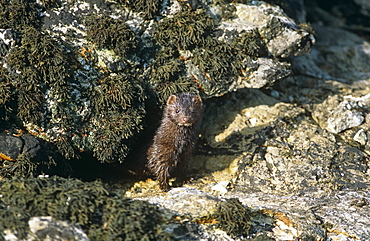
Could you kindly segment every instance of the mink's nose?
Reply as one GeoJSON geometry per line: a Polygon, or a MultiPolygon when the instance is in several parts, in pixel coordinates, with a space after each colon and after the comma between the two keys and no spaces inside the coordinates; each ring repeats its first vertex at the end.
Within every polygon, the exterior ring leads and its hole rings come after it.
{"type": "Polygon", "coordinates": [[[187,117],[183,117],[183,121],[184,123],[188,123],[190,119],[187,117]]]}

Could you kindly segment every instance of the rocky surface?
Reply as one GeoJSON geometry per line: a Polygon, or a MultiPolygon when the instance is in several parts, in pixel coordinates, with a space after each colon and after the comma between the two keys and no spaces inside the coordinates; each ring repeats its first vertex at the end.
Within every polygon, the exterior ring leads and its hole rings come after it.
{"type": "MultiPolygon", "coordinates": [[[[369,240],[370,206],[370,95],[370,74],[368,66],[370,55],[367,6],[363,0],[332,4],[313,1],[304,6],[302,1],[289,1],[261,2],[235,1],[231,4],[217,1],[135,1],[110,2],[98,1],[25,3],[27,8],[43,14],[42,22],[33,11],[20,21],[8,21],[1,26],[0,56],[3,67],[0,73],[0,117],[2,146],[14,143],[13,153],[3,149],[0,186],[0,228],[5,239],[12,240],[56,237],[63,232],[79,240],[89,240],[140,240],[369,240]],[[141,131],[157,121],[149,117],[155,103],[161,103],[170,93],[185,91],[200,93],[205,99],[205,112],[198,143],[189,168],[190,182],[182,187],[174,188],[167,193],[161,192],[156,181],[151,179],[129,180],[122,167],[112,164],[103,182],[91,182],[48,176],[31,177],[49,169],[41,166],[66,166],[65,159],[84,164],[74,172],[89,172],[95,161],[124,162],[127,153],[141,137],[141,131]],[[44,51],[55,51],[56,58],[35,50],[35,45],[44,51]],[[50,230],[36,231],[31,224],[37,224],[50,230]],[[22,108],[28,101],[32,104],[27,111],[22,108]],[[36,26],[30,31],[24,25],[32,24],[36,26]],[[305,23],[306,19],[312,22],[312,29],[305,23]],[[362,10],[360,15],[353,15],[354,10],[362,10]],[[54,64],[65,68],[52,69],[54,64]],[[114,35],[121,31],[126,35],[114,35]],[[113,178],[113,173],[122,177],[113,178]]],[[[12,8],[22,13],[22,6],[16,3],[12,8]]]]}
{"type": "Polygon", "coordinates": [[[17,128],[24,128],[35,136],[53,144],[66,159],[78,158],[82,152],[91,152],[99,162],[124,162],[125,158],[141,136],[145,127],[156,123],[152,109],[163,105],[168,96],[180,92],[200,93],[205,98],[219,96],[241,88],[261,88],[283,79],[291,74],[290,64],[282,58],[307,54],[315,41],[312,34],[297,24],[277,6],[261,2],[251,4],[196,1],[192,3],[185,1],[137,1],[132,3],[125,1],[72,1],[40,2],[18,0],[2,4],[1,45],[1,90],[2,118],[9,129],[17,120],[17,128]],[[18,16],[20,21],[8,21],[7,16],[18,16]]]}

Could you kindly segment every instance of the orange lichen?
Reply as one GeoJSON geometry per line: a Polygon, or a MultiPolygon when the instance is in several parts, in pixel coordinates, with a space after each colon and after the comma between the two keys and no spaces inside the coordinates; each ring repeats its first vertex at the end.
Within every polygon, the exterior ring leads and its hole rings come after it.
{"type": "Polygon", "coordinates": [[[86,49],[85,47],[81,47],[80,50],[81,51],[76,52],[81,56],[87,61],[91,60],[90,59],[90,56],[93,51],[93,47],[90,47],[86,49]]]}
{"type": "Polygon", "coordinates": [[[275,214],[274,212],[274,216],[275,216],[277,220],[279,220],[289,227],[292,227],[293,225],[293,224],[292,220],[291,220],[282,213],[280,213],[276,212],[275,214]]]}
{"type": "Polygon", "coordinates": [[[0,158],[1,160],[12,161],[17,161],[8,156],[2,153],[0,153],[0,158]]]}

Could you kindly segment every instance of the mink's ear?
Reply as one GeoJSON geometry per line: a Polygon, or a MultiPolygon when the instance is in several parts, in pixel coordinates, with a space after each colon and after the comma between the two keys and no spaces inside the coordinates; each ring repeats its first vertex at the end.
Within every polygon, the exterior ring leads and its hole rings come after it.
{"type": "Polygon", "coordinates": [[[200,96],[198,95],[197,94],[194,98],[194,101],[199,103],[202,104],[202,100],[200,96]]]}
{"type": "Polygon", "coordinates": [[[173,105],[176,101],[178,97],[176,95],[172,95],[168,98],[167,103],[167,105],[173,105]]]}

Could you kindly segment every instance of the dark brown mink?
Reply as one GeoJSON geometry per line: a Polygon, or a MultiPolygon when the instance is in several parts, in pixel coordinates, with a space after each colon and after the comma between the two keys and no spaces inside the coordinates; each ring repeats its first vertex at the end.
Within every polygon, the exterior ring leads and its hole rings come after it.
{"type": "Polygon", "coordinates": [[[169,177],[176,177],[176,181],[183,183],[186,181],[186,170],[188,165],[188,161],[191,156],[192,152],[197,136],[202,114],[202,101],[200,96],[188,93],[184,93],[182,94],[172,95],[168,98],[167,103],[161,123],[154,136],[153,143],[149,148],[147,152],[147,162],[146,166],[149,172],[156,177],[162,190],[167,191],[170,189],[169,182],[169,177]]]}

